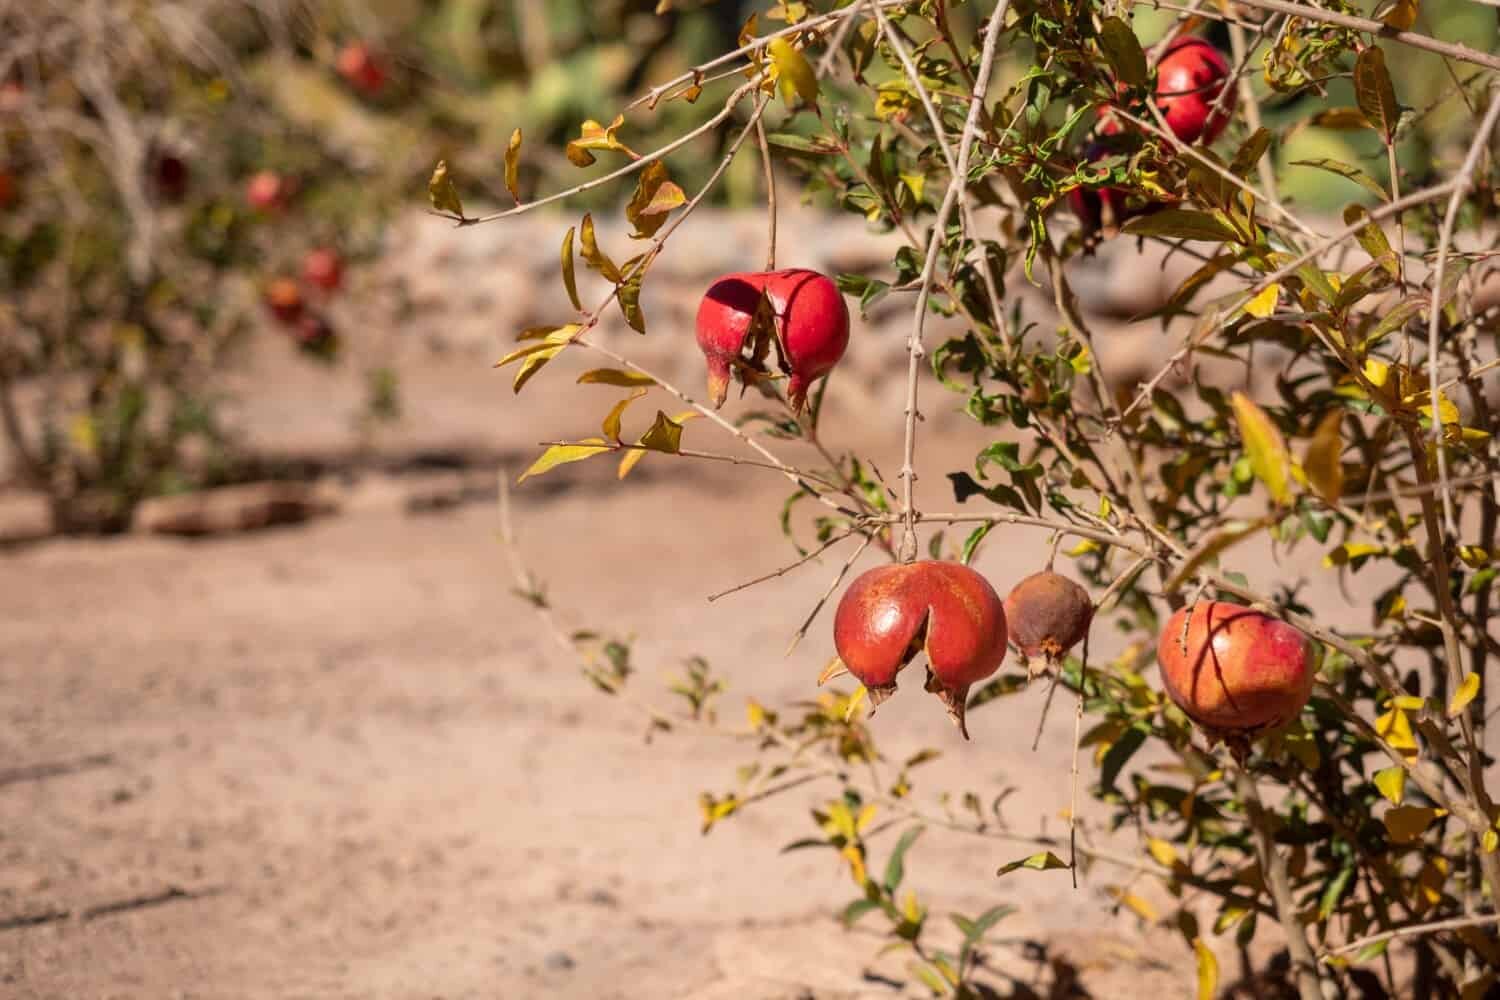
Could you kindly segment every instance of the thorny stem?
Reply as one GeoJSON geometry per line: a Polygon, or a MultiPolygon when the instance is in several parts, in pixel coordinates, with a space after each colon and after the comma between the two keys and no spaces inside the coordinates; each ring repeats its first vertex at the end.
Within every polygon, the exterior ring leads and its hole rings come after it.
{"type": "MultiPolygon", "coordinates": [[[[930,292],[940,250],[945,238],[948,219],[955,205],[963,203],[968,177],[968,158],[976,134],[1005,14],[1009,5],[1008,0],[1000,0],[985,28],[986,34],[979,71],[952,171],[952,178],[937,214],[927,249],[908,347],[909,356],[905,418],[905,435],[902,466],[904,531],[898,554],[902,562],[914,561],[918,551],[914,496],[915,470],[914,466],[920,361],[925,354],[922,342],[930,292]]],[[[925,101],[930,104],[915,68],[877,5],[875,15],[925,101]]],[[[935,120],[935,134],[943,136],[940,120],[935,120]]]]}

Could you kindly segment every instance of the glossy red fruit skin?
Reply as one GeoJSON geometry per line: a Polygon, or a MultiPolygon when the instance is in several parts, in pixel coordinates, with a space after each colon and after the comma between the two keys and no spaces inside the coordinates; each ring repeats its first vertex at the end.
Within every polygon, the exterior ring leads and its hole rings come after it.
{"type": "Polygon", "coordinates": [[[715,407],[721,406],[726,397],[735,361],[747,346],[746,341],[763,291],[771,305],[789,376],[788,397],[795,410],[801,410],[812,382],[830,372],[842,357],[849,343],[850,321],[847,305],[833,280],[810,269],[794,268],[767,272],[751,272],[726,275],[713,283],[703,297],[696,318],[696,338],[707,362],[709,395],[715,407]]]}
{"type": "Polygon", "coordinates": [[[1298,715],[1310,696],[1317,673],[1316,647],[1310,639],[1293,626],[1255,610],[1228,602],[1201,601],[1176,611],[1158,638],[1158,660],[1164,687],[1175,703],[1212,736],[1245,738],[1289,722],[1298,715]]]}
{"type": "Polygon", "coordinates": [[[282,177],[273,171],[261,171],[251,176],[246,185],[246,201],[254,208],[260,211],[275,211],[284,207],[288,192],[288,185],[282,177]]]}
{"type": "Polygon", "coordinates": [[[378,95],[384,87],[386,80],[385,68],[365,42],[352,42],[344,47],[339,53],[336,62],[336,70],[353,88],[371,96],[378,95]]]}
{"type": "Polygon", "coordinates": [[[1004,606],[1011,639],[1028,661],[1028,672],[1031,677],[1054,670],[1066,652],[1085,638],[1092,620],[1094,605],[1087,591],[1076,582],[1048,569],[1021,580],[1005,598],[1004,606]]]}
{"type": "Polygon", "coordinates": [[[336,249],[325,247],[321,247],[309,251],[304,260],[303,269],[303,277],[310,284],[327,292],[336,291],[340,286],[342,281],[343,265],[341,256],[336,249]]]}
{"type": "Polygon", "coordinates": [[[1201,38],[1185,37],[1173,42],[1158,62],[1155,93],[1157,104],[1173,133],[1181,142],[1211,144],[1223,132],[1235,107],[1237,95],[1233,89],[1224,100],[1222,110],[1210,118],[1210,112],[1230,74],[1230,64],[1217,49],[1201,38]]]}
{"type": "Polygon", "coordinates": [[[927,654],[929,674],[927,689],[940,695],[967,739],[963,711],[969,686],[995,673],[1006,654],[1007,629],[1004,607],[997,593],[982,575],[958,562],[920,561],[915,563],[886,565],[866,571],[847,588],[834,617],[834,640],[840,659],[868,690],[872,703],[877,705],[895,691],[897,673],[914,657],[918,640],[927,654]]]}

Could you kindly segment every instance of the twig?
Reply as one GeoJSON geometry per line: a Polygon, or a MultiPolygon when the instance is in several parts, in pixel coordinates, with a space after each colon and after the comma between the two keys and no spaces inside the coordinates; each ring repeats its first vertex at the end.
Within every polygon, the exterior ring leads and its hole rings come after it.
{"type": "Polygon", "coordinates": [[[1500,914],[1487,914],[1456,918],[1422,924],[1410,925],[1361,938],[1336,948],[1325,950],[1320,957],[1325,959],[1361,950],[1375,944],[1390,940],[1435,933],[1468,927],[1486,926],[1492,924],[1500,923],[1500,914]]]}
{"type": "Polygon", "coordinates": [[[1375,35],[1420,49],[1444,55],[1459,61],[1486,67],[1493,70],[1500,70],[1500,57],[1478,51],[1461,44],[1444,42],[1416,32],[1393,29],[1382,22],[1325,9],[1281,0],[1239,0],[1243,6],[1271,11],[1313,21],[1328,23],[1375,35]]]}
{"type": "Polygon", "coordinates": [[[773,272],[776,268],[777,222],[778,214],[776,184],[770,150],[765,131],[763,115],[755,118],[755,129],[763,165],[767,199],[768,231],[768,241],[766,270],[773,272]]]}
{"type": "Polygon", "coordinates": [[[1441,292],[1449,248],[1458,212],[1466,196],[1472,188],[1480,156],[1488,146],[1489,137],[1500,115],[1500,93],[1496,93],[1476,133],[1463,163],[1451,182],[1452,190],[1439,234],[1438,251],[1433,277],[1428,330],[1428,361],[1430,393],[1432,448],[1436,451],[1438,479],[1442,493],[1444,522],[1450,534],[1458,532],[1451,496],[1447,487],[1447,461],[1442,439],[1445,432],[1439,404],[1441,398],[1438,368],[1439,340],[1442,309],[1441,292]]]}
{"type": "Polygon", "coordinates": [[[800,642],[821,610],[838,587],[851,568],[871,542],[873,537],[871,534],[865,534],[860,544],[845,562],[835,577],[796,632],[783,655],[788,657],[800,642]]]}
{"type": "MultiPolygon", "coordinates": [[[[967,185],[969,156],[978,128],[980,114],[987,92],[995,53],[1010,0],[1000,0],[986,25],[986,34],[979,71],[955,160],[951,165],[952,177],[936,217],[927,249],[908,347],[909,356],[902,470],[904,532],[898,555],[902,563],[914,560],[917,554],[916,517],[914,497],[915,470],[914,466],[920,362],[925,353],[922,343],[930,293],[940,249],[945,239],[948,219],[955,205],[963,202],[967,185]]],[[[930,109],[930,99],[913,64],[880,8],[874,10],[882,28],[934,118],[935,134],[941,139],[943,132],[940,119],[930,109]]]]}
{"type": "Polygon", "coordinates": [[[779,577],[817,558],[830,548],[854,534],[854,530],[850,529],[836,535],[792,563],[742,583],[708,596],[707,600],[711,602],[779,577]]]}

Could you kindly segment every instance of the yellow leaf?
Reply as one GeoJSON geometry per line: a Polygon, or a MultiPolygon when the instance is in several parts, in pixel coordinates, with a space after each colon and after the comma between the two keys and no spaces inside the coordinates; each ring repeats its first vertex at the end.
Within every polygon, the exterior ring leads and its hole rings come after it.
{"type": "Polygon", "coordinates": [[[583,373],[576,380],[578,384],[601,384],[622,387],[651,386],[656,384],[652,377],[631,371],[609,368],[593,369],[583,373]]]}
{"type": "Polygon", "coordinates": [[[518,182],[519,174],[519,154],[522,142],[522,130],[518,127],[513,132],[509,140],[504,160],[504,181],[506,187],[516,204],[520,205],[520,199],[518,182]]]}
{"type": "Polygon", "coordinates": [[[855,831],[861,833],[866,829],[873,820],[876,814],[877,806],[873,803],[868,803],[863,806],[856,818],[855,825],[855,831]]]}
{"type": "Polygon", "coordinates": [[[1242,393],[1236,391],[1231,398],[1237,421],[1255,476],[1265,484],[1275,505],[1287,505],[1292,501],[1291,480],[1291,458],[1280,432],[1260,407],[1242,393]]]}
{"type": "Polygon", "coordinates": [[[813,69],[803,54],[785,37],[773,39],[767,48],[778,75],[778,83],[783,99],[789,108],[793,106],[793,95],[798,96],[805,105],[815,106],[819,95],[819,85],[813,69]]]}
{"type": "Polygon", "coordinates": [[[1418,0],[1397,0],[1397,2],[1381,15],[1380,20],[1386,25],[1399,31],[1408,31],[1412,29],[1418,15],[1418,0]]]}
{"type": "Polygon", "coordinates": [[[1195,938],[1193,944],[1196,957],[1197,1000],[1213,1000],[1217,990],[1218,966],[1216,957],[1201,938],[1195,938]]]}
{"type": "Polygon", "coordinates": [[[666,219],[668,212],[687,203],[686,195],[678,185],[670,180],[665,163],[659,159],[646,167],[640,174],[635,191],[625,210],[626,218],[634,227],[633,238],[647,238],[654,236],[666,219]]]}
{"type": "Polygon", "coordinates": [[[617,115],[609,126],[603,126],[593,120],[586,120],[580,127],[580,137],[567,143],[565,154],[571,162],[580,167],[587,167],[596,162],[591,150],[611,150],[624,152],[632,159],[639,159],[638,155],[631,150],[617,139],[615,133],[624,123],[623,115],[617,115]]]}
{"type": "Polygon", "coordinates": [[[1158,919],[1158,914],[1150,903],[1138,896],[1125,890],[1110,886],[1106,891],[1120,904],[1128,908],[1149,923],[1155,923],[1158,919]]]}
{"type": "Polygon", "coordinates": [[[1330,504],[1336,504],[1341,498],[1344,481],[1342,465],[1340,460],[1343,449],[1341,430],[1343,410],[1332,410],[1321,419],[1304,453],[1303,466],[1309,484],[1317,494],[1330,504]]]}
{"type": "Polygon", "coordinates": [[[1278,283],[1273,283],[1249,300],[1244,306],[1245,312],[1256,318],[1264,319],[1273,314],[1279,298],[1280,288],[1278,283]]]}
{"type": "Polygon", "coordinates": [[[1399,806],[1388,809],[1383,818],[1383,822],[1392,840],[1398,844],[1407,844],[1415,841],[1438,818],[1445,812],[1431,807],[1399,806]]]}
{"type": "Polygon", "coordinates": [[[578,331],[579,327],[575,323],[562,326],[534,328],[523,332],[520,337],[531,342],[509,353],[496,362],[493,367],[499,368],[530,355],[556,347],[566,346],[566,342],[578,331]]]}
{"type": "Polygon", "coordinates": [[[576,462],[613,449],[600,438],[591,438],[575,443],[550,446],[517,480],[518,484],[530,477],[540,475],[560,465],[576,462]]]}
{"type": "Polygon", "coordinates": [[[1394,805],[1399,806],[1403,800],[1407,775],[1405,768],[1397,765],[1377,771],[1373,777],[1373,782],[1384,797],[1394,805]]]}
{"type": "Polygon", "coordinates": [[[582,220],[580,228],[581,251],[586,263],[612,283],[619,284],[623,279],[623,275],[614,263],[598,246],[595,233],[595,229],[591,214],[586,213],[582,220]]]}
{"type": "Polygon", "coordinates": [[[1439,856],[1428,860],[1419,873],[1416,883],[1416,899],[1420,910],[1425,910],[1440,902],[1443,896],[1443,887],[1449,875],[1449,866],[1447,860],[1439,856]]]}
{"type": "Polygon", "coordinates": [[[1366,359],[1363,369],[1364,376],[1371,384],[1378,388],[1384,388],[1390,377],[1390,365],[1376,358],[1371,357],[1366,359]]]}
{"type": "Polygon", "coordinates": [[[451,178],[445,161],[440,160],[430,178],[428,186],[429,199],[434,209],[441,212],[448,212],[460,218],[464,217],[461,201],[451,178]]]}
{"type": "Polygon", "coordinates": [[[748,724],[752,731],[758,731],[767,721],[767,713],[763,706],[752,698],[747,700],[746,711],[748,724]]]}
{"type": "Polygon", "coordinates": [[[1485,831],[1481,839],[1481,847],[1485,854],[1494,853],[1500,846],[1500,833],[1490,829],[1485,831]]]}
{"type": "Polygon", "coordinates": [[[1447,718],[1452,719],[1457,718],[1475,698],[1479,692],[1481,684],[1481,679],[1479,673],[1469,672],[1451,698],[1447,711],[1447,718]]]}
{"type": "Polygon", "coordinates": [[[1175,849],[1168,841],[1157,838],[1150,838],[1147,843],[1148,850],[1154,859],[1164,867],[1171,868],[1180,862],[1175,849]]]}
{"type": "Polygon", "coordinates": [[[620,442],[621,421],[625,410],[631,403],[645,395],[649,390],[645,387],[640,387],[616,403],[604,419],[601,430],[606,438],[616,443],[620,442]]]}
{"type": "Polygon", "coordinates": [[[1394,707],[1377,718],[1375,725],[1378,734],[1394,748],[1404,753],[1415,754],[1419,748],[1414,736],[1406,711],[1398,707],[1394,707]]]}
{"type": "Polygon", "coordinates": [[[851,843],[845,846],[840,852],[849,864],[851,876],[856,885],[862,888],[868,880],[862,849],[856,844],[851,843]]]}
{"type": "Polygon", "coordinates": [[[562,275],[566,291],[575,310],[582,312],[583,308],[577,289],[574,262],[573,244],[575,229],[571,227],[565,235],[561,248],[561,263],[562,275]]]}

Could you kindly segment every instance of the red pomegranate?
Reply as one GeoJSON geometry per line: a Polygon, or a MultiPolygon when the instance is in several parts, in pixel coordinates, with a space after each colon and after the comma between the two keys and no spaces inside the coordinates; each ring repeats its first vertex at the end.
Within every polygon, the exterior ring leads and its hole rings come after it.
{"type": "Polygon", "coordinates": [[[1027,659],[1028,675],[1033,678],[1042,674],[1055,672],[1066,652],[1086,637],[1095,608],[1087,591],[1079,584],[1048,569],[1027,577],[1017,584],[1006,597],[1004,607],[1011,639],[1027,659]]]}
{"type": "Polygon", "coordinates": [[[1281,726],[1295,718],[1309,699],[1317,669],[1316,645],[1298,629],[1264,613],[1229,602],[1201,601],[1177,611],[1168,622],[1158,640],[1158,660],[1164,687],[1174,702],[1210,736],[1244,744],[1259,731],[1281,726]]]}
{"type": "Polygon", "coordinates": [[[336,291],[341,285],[343,266],[342,257],[336,249],[328,247],[321,247],[309,251],[304,260],[303,267],[303,277],[310,284],[327,292],[336,291]]]}
{"type": "Polygon", "coordinates": [[[1210,114],[1230,74],[1230,66],[1224,56],[1206,40],[1195,37],[1182,37],[1173,42],[1162,56],[1157,68],[1156,101],[1167,123],[1176,137],[1183,143],[1203,142],[1212,143],[1224,130],[1235,107],[1237,95],[1232,88],[1219,111],[1210,114]]]}
{"type": "Polygon", "coordinates": [[[265,304],[274,317],[280,322],[287,325],[296,324],[303,316],[304,302],[301,290],[296,281],[289,277],[277,277],[267,284],[264,293],[265,304]]]}
{"type": "Polygon", "coordinates": [[[846,303],[834,282],[823,274],[807,269],[796,268],[773,271],[732,274],[715,281],[706,292],[697,313],[696,337],[708,365],[708,392],[715,407],[721,406],[726,397],[733,369],[741,362],[754,363],[746,354],[754,346],[747,342],[763,294],[769,303],[784,370],[790,377],[787,395],[795,411],[801,411],[812,383],[829,372],[843,356],[849,340],[850,319],[846,303]]]}
{"type": "Polygon", "coordinates": [[[273,171],[263,170],[251,175],[246,185],[246,200],[254,208],[260,211],[278,211],[284,208],[290,193],[290,186],[286,179],[273,171]]]}
{"type": "Polygon", "coordinates": [[[387,77],[383,63],[365,42],[355,41],[344,46],[338,54],[336,64],[337,71],[353,88],[369,96],[378,95],[384,88],[387,77]]]}
{"type": "Polygon", "coordinates": [[[928,657],[927,690],[939,695],[964,738],[968,738],[964,712],[969,686],[993,674],[1005,658],[1007,634],[1005,610],[999,597],[983,575],[957,562],[920,561],[915,563],[886,565],[866,571],[852,583],[840,601],[834,620],[835,646],[844,665],[867,688],[872,705],[877,705],[895,692],[897,674],[923,649],[928,657]]]}

